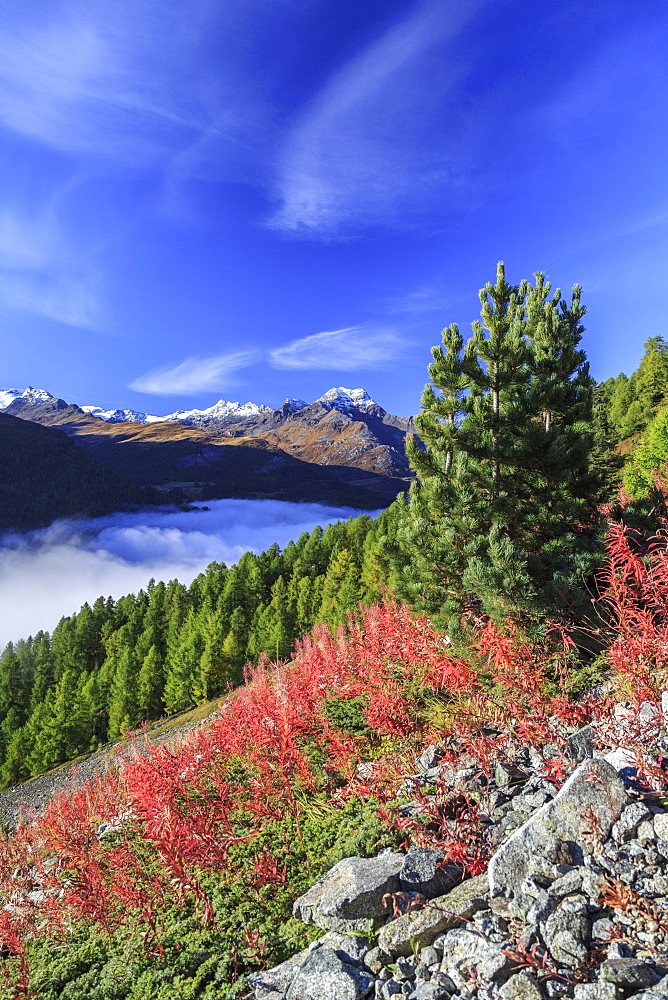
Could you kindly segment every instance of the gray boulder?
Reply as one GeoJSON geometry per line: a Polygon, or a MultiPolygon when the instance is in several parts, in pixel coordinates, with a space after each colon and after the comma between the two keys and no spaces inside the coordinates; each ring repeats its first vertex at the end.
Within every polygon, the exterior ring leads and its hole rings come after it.
{"type": "Polygon", "coordinates": [[[544,939],[553,957],[559,964],[572,967],[586,959],[590,950],[591,925],[586,905],[578,901],[565,899],[557,910],[548,917],[544,930],[544,939]]]}
{"type": "Polygon", "coordinates": [[[647,806],[642,802],[637,801],[632,803],[623,810],[618,820],[613,824],[612,831],[613,839],[617,842],[623,842],[631,838],[631,837],[642,822],[651,818],[651,813],[647,806]]]}
{"type": "Polygon", "coordinates": [[[582,761],[593,757],[593,748],[594,732],[592,728],[587,726],[577,731],[570,736],[567,741],[570,756],[577,761],[582,761]]]}
{"type": "Polygon", "coordinates": [[[452,864],[444,864],[444,851],[415,846],[411,846],[407,854],[399,876],[401,889],[406,892],[418,892],[426,898],[431,899],[447,892],[460,882],[462,877],[462,867],[452,864]]]}
{"type": "Polygon", "coordinates": [[[431,901],[418,911],[412,911],[389,922],[379,931],[378,944],[381,949],[389,954],[409,956],[417,946],[428,946],[439,933],[454,927],[464,919],[470,919],[474,913],[486,906],[489,895],[487,875],[480,875],[468,880],[450,892],[431,901]]]}
{"type": "Polygon", "coordinates": [[[574,987],[574,996],[575,1000],[617,1000],[618,993],[617,988],[614,984],[606,982],[599,982],[579,984],[574,987]]]}
{"type": "Polygon", "coordinates": [[[439,745],[429,745],[415,761],[417,770],[421,773],[425,773],[438,765],[443,760],[446,755],[444,750],[439,745]]]}
{"type": "Polygon", "coordinates": [[[375,980],[371,974],[342,960],[337,953],[327,948],[320,948],[310,953],[297,972],[287,992],[286,1000],[360,1000],[368,995],[372,988],[375,980]]]}
{"type": "Polygon", "coordinates": [[[489,942],[477,931],[464,928],[449,931],[443,940],[443,956],[440,970],[449,976],[459,988],[465,986],[473,973],[487,983],[506,980],[512,964],[499,945],[489,942]]]}
{"type": "Polygon", "coordinates": [[[419,984],[408,996],[408,1000],[448,1000],[451,994],[442,986],[435,983],[428,982],[419,984]]]}
{"type": "MultiPolygon", "coordinates": [[[[613,767],[604,760],[594,759],[585,761],[569,778],[555,797],[540,808],[500,846],[490,862],[488,871],[490,890],[493,897],[512,898],[525,877],[536,871],[536,859],[542,859],[550,864],[556,864],[564,845],[575,857],[580,852],[589,832],[605,839],[624,808],[630,803],[624,784],[613,767]],[[593,815],[597,830],[590,831],[593,815]]],[[[553,878],[559,874],[556,869],[553,878]]]]}
{"type": "Polygon", "coordinates": [[[655,966],[635,958],[609,959],[601,964],[601,977],[604,981],[615,984],[625,990],[637,990],[655,985],[662,979],[655,966]]]}
{"type": "Polygon", "coordinates": [[[504,985],[500,987],[499,994],[502,1000],[543,1000],[543,995],[539,986],[534,976],[524,969],[522,972],[512,975],[504,985]]]}
{"type": "Polygon", "coordinates": [[[276,967],[255,973],[250,976],[250,981],[255,990],[255,1000],[283,1000],[288,989],[297,972],[310,953],[308,948],[291,957],[286,961],[276,967]]]}
{"type": "Polygon", "coordinates": [[[406,856],[393,853],[386,853],[370,859],[352,857],[341,861],[293,904],[293,915],[307,924],[315,924],[324,929],[342,932],[361,931],[377,927],[391,914],[391,908],[383,903],[383,896],[400,891],[399,875],[406,856]]]}

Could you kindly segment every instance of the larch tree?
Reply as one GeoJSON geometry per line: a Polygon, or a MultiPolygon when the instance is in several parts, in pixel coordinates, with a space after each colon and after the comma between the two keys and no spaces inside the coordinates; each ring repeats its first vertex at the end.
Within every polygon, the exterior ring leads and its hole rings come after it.
{"type": "Polygon", "coordinates": [[[593,384],[580,343],[584,310],[580,303],[580,289],[575,287],[569,304],[537,273],[534,283],[508,284],[503,263],[498,264],[495,284],[488,283],[480,292],[481,319],[473,323],[473,334],[466,344],[454,323],[443,332],[441,345],[432,349],[433,360],[416,423],[422,441],[408,441],[408,456],[417,477],[398,531],[402,545],[399,592],[454,630],[481,613],[527,625],[547,614],[573,617],[588,599],[583,586],[598,553],[597,514],[600,480],[591,469],[593,384]]]}

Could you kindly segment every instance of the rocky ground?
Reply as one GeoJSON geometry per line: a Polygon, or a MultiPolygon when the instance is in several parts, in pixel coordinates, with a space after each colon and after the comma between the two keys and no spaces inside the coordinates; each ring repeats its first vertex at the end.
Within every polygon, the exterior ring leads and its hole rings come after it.
{"type": "Polygon", "coordinates": [[[388,851],[370,859],[348,858],[339,863],[294,904],[294,915],[323,929],[325,935],[283,965],[252,976],[255,1000],[356,1000],[404,996],[412,1000],[608,1000],[665,1000],[668,996],[668,802],[663,753],[668,743],[661,710],[647,703],[638,710],[620,704],[610,718],[576,731],[554,722],[569,752],[555,769],[554,747],[525,745],[508,733],[512,753],[496,763],[463,757],[455,770],[447,747],[432,746],[416,761],[416,774],[398,790],[404,815],[411,816],[440,800],[478,802],[478,830],[489,861],[486,872],[472,876],[442,850],[413,843],[405,854],[388,851]]]}

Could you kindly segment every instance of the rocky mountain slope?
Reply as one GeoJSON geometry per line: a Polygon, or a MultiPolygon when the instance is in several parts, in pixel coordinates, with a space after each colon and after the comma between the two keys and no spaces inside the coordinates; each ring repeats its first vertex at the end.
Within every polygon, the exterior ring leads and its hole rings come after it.
{"type": "Polygon", "coordinates": [[[95,416],[92,407],[78,407],[41,390],[28,389],[21,393],[16,390],[0,391],[0,403],[9,401],[4,413],[65,431],[102,464],[139,485],[156,487],[176,499],[201,499],[228,496],[314,500],[371,508],[387,505],[406,486],[411,474],[404,453],[404,436],[413,430],[412,420],[390,416],[362,390],[334,389],[313,403],[289,399],[277,410],[253,404],[231,404],[222,400],[207,410],[182,411],[163,417],[129,411],[101,411],[95,416]]]}

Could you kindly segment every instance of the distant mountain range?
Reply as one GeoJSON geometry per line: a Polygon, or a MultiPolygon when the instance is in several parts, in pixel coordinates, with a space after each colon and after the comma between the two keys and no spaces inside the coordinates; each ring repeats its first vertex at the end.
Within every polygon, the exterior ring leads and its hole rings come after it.
{"type": "Polygon", "coordinates": [[[163,416],[125,409],[105,410],[91,405],[77,406],[40,389],[29,387],[23,391],[12,389],[0,390],[0,410],[9,415],[63,431],[99,463],[134,486],[155,489],[167,501],[186,501],[228,497],[265,497],[323,502],[369,508],[387,505],[399,491],[406,489],[411,476],[404,450],[405,434],[414,432],[413,418],[400,418],[387,413],[362,389],[333,388],[312,403],[289,398],[277,409],[249,402],[243,404],[221,400],[206,409],[182,410],[163,416]]]}
{"type": "MultiPolygon", "coordinates": [[[[163,416],[132,409],[119,409],[107,410],[94,405],[80,405],[80,409],[89,414],[111,423],[135,423],[180,422],[201,426],[215,423],[226,424],[254,418],[266,414],[277,412],[270,406],[248,402],[242,404],[221,399],[207,409],[178,410],[163,416]]],[[[363,411],[371,407],[381,409],[363,388],[349,389],[339,387],[331,389],[315,402],[321,404],[328,410],[334,408],[347,414],[356,409],[363,411]]],[[[31,405],[57,398],[45,390],[29,386],[24,390],[10,389],[0,390],[0,410],[5,410],[15,401],[19,400],[31,405]]],[[[305,400],[287,398],[280,408],[280,412],[296,413],[310,406],[305,400]]]]}

